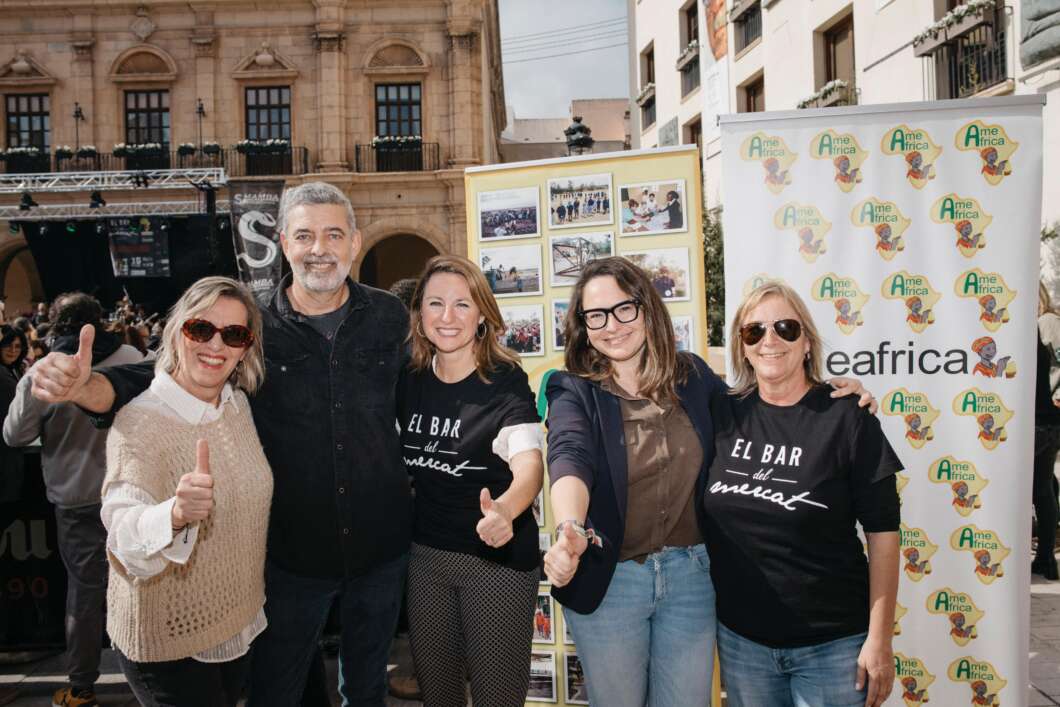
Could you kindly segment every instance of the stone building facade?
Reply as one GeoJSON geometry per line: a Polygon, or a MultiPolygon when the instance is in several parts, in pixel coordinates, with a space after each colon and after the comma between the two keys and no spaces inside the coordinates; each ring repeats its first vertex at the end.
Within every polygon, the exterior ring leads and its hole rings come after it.
{"type": "MultiPolygon", "coordinates": [[[[353,275],[369,266],[368,279],[385,286],[436,252],[466,253],[463,167],[499,161],[500,133],[506,123],[496,0],[231,0],[114,2],[110,0],[7,0],[0,7],[0,149],[36,143],[54,160],[57,146],[94,145],[104,157],[120,143],[164,142],[171,152],[183,143],[217,142],[226,151],[244,139],[287,139],[294,157],[250,179],[284,179],[288,185],[321,179],[341,187],[353,201],[365,242],[353,275]],[[420,137],[413,157],[385,160],[373,145],[373,137],[420,137]],[[75,121],[75,107],[85,118],[75,121]]],[[[10,303],[39,298],[22,239],[4,227],[0,243],[0,276],[10,303]]],[[[143,190],[107,194],[108,203],[195,197],[191,189],[180,195],[143,190]]],[[[88,201],[88,193],[34,194],[40,204],[88,201]]],[[[0,194],[0,205],[18,204],[19,194],[0,194]]]]}

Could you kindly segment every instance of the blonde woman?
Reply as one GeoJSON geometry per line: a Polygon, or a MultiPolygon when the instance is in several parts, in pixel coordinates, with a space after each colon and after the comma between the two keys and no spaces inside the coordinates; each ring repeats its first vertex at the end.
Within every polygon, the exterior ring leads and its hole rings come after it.
{"type": "Polygon", "coordinates": [[[118,413],[107,441],[107,474],[104,482],[102,512],[110,564],[107,628],[132,692],[143,705],[235,706],[248,673],[250,644],[267,625],[263,611],[265,546],[273,479],[256,432],[247,398],[262,382],[261,314],[248,290],[229,278],[209,277],[194,283],[171,309],[151,386],[118,413]]]}
{"type": "Polygon", "coordinates": [[[411,648],[425,707],[464,707],[466,674],[470,675],[472,701],[478,707],[522,707],[528,690],[533,621],[539,576],[538,530],[530,506],[543,485],[542,435],[533,395],[516,354],[497,343],[506,328],[484,275],[470,260],[446,254],[429,260],[411,301],[411,363],[398,384],[398,417],[404,461],[415,482],[414,529],[408,576],[408,610],[411,648]]]}
{"type": "Polygon", "coordinates": [[[855,399],[834,399],[822,378],[822,343],[809,312],[798,294],[786,285],[772,281],[752,290],[736,310],[730,334],[730,357],[734,372],[731,393],[711,401],[715,455],[699,505],[703,508],[717,600],[718,648],[729,704],[736,707],[815,705],[877,707],[887,699],[894,682],[892,639],[899,566],[899,506],[894,474],[903,468],[875,416],[857,406],[855,399]],[[868,562],[855,524],[862,526],[868,545],[868,562]]]}

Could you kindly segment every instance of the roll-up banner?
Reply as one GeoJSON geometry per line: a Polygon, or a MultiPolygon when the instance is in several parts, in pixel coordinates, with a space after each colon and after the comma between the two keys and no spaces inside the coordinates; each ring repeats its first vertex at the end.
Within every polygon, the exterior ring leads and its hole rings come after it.
{"type": "Polygon", "coordinates": [[[284,186],[283,181],[230,181],[230,213],[234,245],[240,278],[251,290],[257,299],[264,300],[280,282],[282,275],[282,260],[277,225],[279,205],[284,186]]]}
{"type": "Polygon", "coordinates": [[[766,279],[783,279],[803,296],[824,339],[826,376],[855,376],[879,397],[882,427],[906,467],[896,478],[902,504],[900,588],[894,633],[896,685],[887,705],[1025,705],[1028,699],[1030,512],[1033,448],[1042,155],[1041,95],[722,116],[727,322],[747,292],[766,279]]]}

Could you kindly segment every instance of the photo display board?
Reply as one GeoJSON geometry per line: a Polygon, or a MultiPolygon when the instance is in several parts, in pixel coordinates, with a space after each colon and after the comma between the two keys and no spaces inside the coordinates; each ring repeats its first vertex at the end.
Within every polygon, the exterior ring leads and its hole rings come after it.
{"type": "MultiPolygon", "coordinates": [[[[563,318],[567,315],[572,288],[584,266],[593,260],[614,255],[626,257],[646,269],[672,316],[679,348],[707,358],[706,313],[702,235],[702,187],[699,152],[695,145],[588,155],[465,169],[469,259],[480,266],[498,302],[507,327],[502,343],[519,353],[543,419],[547,410],[543,387],[550,372],[564,368],[563,318]]],[[[549,584],[542,582],[535,614],[529,704],[588,705],[584,672],[563,617],[563,608],[549,595],[549,584]]],[[[542,556],[549,549],[556,519],[551,514],[546,473],[545,488],[534,504],[542,556]]]]}

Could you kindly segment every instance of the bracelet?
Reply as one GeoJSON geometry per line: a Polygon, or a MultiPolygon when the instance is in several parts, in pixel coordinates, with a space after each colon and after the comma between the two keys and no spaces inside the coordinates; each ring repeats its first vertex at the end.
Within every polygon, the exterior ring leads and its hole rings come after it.
{"type": "Polygon", "coordinates": [[[581,537],[586,539],[589,545],[593,545],[599,547],[603,546],[602,538],[596,533],[594,529],[586,529],[581,522],[574,519],[567,519],[557,524],[555,534],[556,539],[558,540],[563,530],[567,525],[571,526],[575,533],[581,537]]]}

